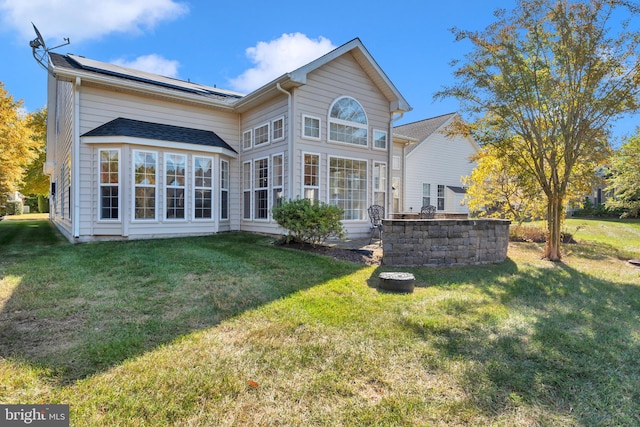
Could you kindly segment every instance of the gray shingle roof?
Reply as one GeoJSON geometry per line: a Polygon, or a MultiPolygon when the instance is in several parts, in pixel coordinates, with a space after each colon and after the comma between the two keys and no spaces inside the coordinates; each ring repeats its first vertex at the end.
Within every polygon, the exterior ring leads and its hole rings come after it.
{"type": "Polygon", "coordinates": [[[233,148],[212,131],[203,130],[156,123],[147,122],[123,118],[117,118],[81,135],[83,137],[107,136],[112,137],[120,136],[127,137],[132,137],[156,140],[176,142],[223,148],[231,151],[236,152],[233,148]]]}
{"type": "Polygon", "coordinates": [[[416,122],[400,125],[394,127],[394,134],[400,135],[413,138],[421,142],[436,131],[445,123],[458,113],[453,112],[439,116],[422,120],[416,122]]]}

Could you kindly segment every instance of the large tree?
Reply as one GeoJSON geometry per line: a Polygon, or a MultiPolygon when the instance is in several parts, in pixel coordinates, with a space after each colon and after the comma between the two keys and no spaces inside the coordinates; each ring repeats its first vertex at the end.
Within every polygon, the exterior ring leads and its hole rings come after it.
{"type": "Polygon", "coordinates": [[[611,164],[608,181],[609,185],[608,189],[613,193],[613,197],[609,198],[605,203],[608,208],[615,209],[620,209],[625,211],[625,216],[636,217],[640,216],[640,129],[638,129],[635,135],[627,139],[614,155],[611,164]]]}
{"type": "Polygon", "coordinates": [[[23,194],[34,194],[40,196],[48,196],[50,189],[50,182],[49,177],[44,174],[43,166],[46,160],[46,138],[47,112],[45,108],[29,114],[27,118],[27,124],[32,134],[31,138],[36,144],[33,148],[38,156],[30,163],[25,172],[22,186],[20,190],[23,194]]]}
{"type": "Polygon", "coordinates": [[[565,0],[518,0],[516,8],[512,12],[496,11],[496,22],[480,32],[453,29],[457,40],[469,40],[473,47],[463,60],[454,64],[456,83],[438,92],[435,97],[457,97],[464,110],[494,131],[493,145],[518,144],[514,163],[535,179],[546,198],[547,238],[544,257],[556,261],[561,259],[560,236],[566,198],[577,167],[583,162],[592,163],[608,150],[608,138],[612,121],[624,114],[638,111],[640,72],[638,64],[638,48],[640,33],[629,25],[629,20],[637,16],[638,6],[629,1],[613,0],[569,1],[565,0]]]}
{"type": "Polygon", "coordinates": [[[31,138],[32,133],[22,109],[22,102],[14,100],[12,96],[4,89],[4,85],[0,81],[0,195],[4,195],[18,190],[22,182],[23,176],[28,166],[38,155],[36,149],[38,143],[31,138]]]}

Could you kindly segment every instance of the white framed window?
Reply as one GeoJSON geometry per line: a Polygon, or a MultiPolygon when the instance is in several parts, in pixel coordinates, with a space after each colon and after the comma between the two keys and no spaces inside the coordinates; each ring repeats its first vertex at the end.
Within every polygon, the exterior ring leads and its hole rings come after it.
{"type": "Polygon", "coordinates": [[[422,206],[426,206],[431,205],[431,184],[427,183],[423,183],[422,198],[422,206]]]}
{"type": "Polygon", "coordinates": [[[272,207],[281,206],[284,196],[283,186],[284,182],[284,154],[278,154],[272,156],[272,201],[272,207]]]}
{"type": "Polygon", "coordinates": [[[271,138],[272,142],[278,142],[284,139],[285,135],[284,134],[284,116],[283,116],[276,119],[271,122],[271,128],[272,136],[271,138]]]}
{"type": "Polygon", "coordinates": [[[133,150],[133,183],[134,189],[133,193],[134,203],[134,220],[156,220],[157,202],[157,182],[156,178],[157,168],[157,152],[147,151],[133,150]]]}
{"type": "Polygon", "coordinates": [[[259,220],[264,220],[268,219],[269,191],[269,158],[256,159],[254,162],[254,219],[259,220]]]}
{"type": "Polygon", "coordinates": [[[254,147],[265,144],[269,144],[269,123],[266,123],[254,129],[254,147]]]}
{"type": "Polygon", "coordinates": [[[401,156],[395,155],[394,154],[392,161],[393,161],[392,168],[393,166],[393,170],[400,170],[401,168],[401,156]]]}
{"type": "Polygon", "coordinates": [[[252,134],[253,136],[252,130],[247,130],[243,132],[242,142],[242,146],[244,151],[248,150],[252,148],[252,134]]]}
{"type": "Polygon", "coordinates": [[[386,199],[387,177],[387,167],[386,163],[380,162],[373,162],[373,204],[381,205],[386,208],[386,199]]]}
{"type": "Polygon", "coordinates": [[[252,180],[252,165],[251,160],[243,163],[242,177],[243,193],[243,219],[251,219],[251,210],[252,202],[251,204],[252,180]]]}
{"type": "Polygon", "coordinates": [[[178,154],[165,154],[165,219],[172,220],[185,220],[185,201],[186,179],[186,156],[178,154]]]}
{"type": "Polygon", "coordinates": [[[377,149],[386,150],[387,148],[387,132],[379,130],[374,130],[373,133],[374,141],[373,148],[377,149]]]}
{"type": "Polygon", "coordinates": [[[329,157],[329,203],[339,207],[344,210],[343,220],[365,220],[367,205],[367,161],[365,160],[336,157],[329,157]]]}
{"type": "Polygon", "coordinates": [[[228,220],[229,218],[229,162],[221,159],[220,162],[220,220],[228,220]]]}
{"type": "Polygon", "coordinates": [[[120,221],[119,209],[120,201],[120,149],[99,149],[99,159],[99,220],[107,220],[120,221]]]}
{"type": "Polygon", "coordinates": [[[303,197],[315,202],[315,201],[319,200],[320,176],[319,178],[320,156],[317,154],[307,153],[303,153],[303,197]]]}
{"type": "Polygon", "coordinates": [[[193,216],[195,220],[204,219],[213,219],[213,157],[195,156],[193,158],[193,216]]]}
{"type": "Polygon", "coordinates": [[[303,115],[303,137],[307,139],[320,140],[320,131],[321,121],[319,118],[305,115],[303,115]]]}
{"type": "Polygon", "coordinates": [[[368,146],[368,121],[364,110],[360,104],[354,99],[349,97],[343,97],[337,99],[332,105],[329,111],[329,141],[345,143],[363,146],[368,146]]]}
{"type": "Polygon", "coordinates": [[[437,210],[442,211],[445,209],[445,186],[443,185],[437,185],[437,210]]]}

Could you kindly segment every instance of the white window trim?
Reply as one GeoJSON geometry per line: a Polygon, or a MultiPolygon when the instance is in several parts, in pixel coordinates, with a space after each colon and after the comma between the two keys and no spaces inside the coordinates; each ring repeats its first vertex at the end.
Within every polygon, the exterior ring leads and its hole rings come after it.
{"type": "Polygon", "coordinates": [[[242,136],[242,150],[244,151],[248,151],[252,149],[253,147],[253,131],[251,129],[243,131],[242,136]],[[245,142],[246,138],[245,138],[248,133],[248,139],[249,143],[248,146],[245,146],[245,142]]]}
{"type": "Polygon", "coordinates": [[[369,121],[367,113],[362,104],[354,98],[349,96],[340,96],[333,101],[329,108],[327,115],[327,140],[332,143],[345,145],[355,147],[368,148],[370,136],[369,127],[369,121]],[[345,98],[351,99],[356,102],[362,109],[365,116],[366,125],[359,123],[336,118],[331,117],[331,111],[337,102],[345,98]],[[336,140],[331,139],[331,124],[333,123],[363,129],[366,131],[366,144],[357,144],[336,140]]]}
{"type": "Polygon", "coordinates": [[[401,170],[402,166],[402,157],[398,155],[393,155],[392,162],[392,170],[401,170]]]}
{"type": "Polygon", "coordinates": [[[270,163],[270,157],[268,156],[253,159],[252,164],[252,217],[255,222],[268,222],[270,218],[269,208],[271,201],[271,194],[270,196],[271,187],[270,176],[269,178],[271,164],[270,163]],[[255,214],[257,209],[256,202],[256,192],[262,190],[266,191],[267,197],[267,214],[266,218],[257,218],[255,214]],[[267,160],[267,187],[258,187],[255,185],[256,175],[256,171],[255,169],[258,162],[263,160],[267,160]]]}
{"type": "MultiPolygon", "coordinates": [[[[158,184],[159,164],[159,156],[157,151],[149,150],[144,150],[134,149],[131,161],[132,169],[132,176],[131,180],[132,192],[132,201],[131,210],[132,222],[139,223],[145,223],[158,222],[159,200],[158,184]],[[151,153],[155,155],[156,164],[155,179],[156,184],[152,187],[155,189],[155,215],[153,219],[139,218],[135,218],[135,201],[136,197],[135,192],[136,185],[135,180],[135,163],[136,153],[151,153]]],[[[151,188],[151,186],[144,186],[147,188],[151,188]]]]}
{"type": "Polygon", "coordinates": [[[196,155],[192,155],[192,170],[191,174],[192,192],[192,198],[191,202],[192,212],[192,220],[198,222],[210,222],[214,221],[215,215],[214,191],[215,173],[215,158],[210,156],[196,155]],[[212,205],[211,208],[211,218],[196,218],[195,195],[195,191],[199,189],[206,189],[211,190],[212,205]],[[209,159],[211,162],[211,187],[201,186],[196,186],[196,178],[195,174],[196,168],[196,159],[199,158],[209,159]]]}
{"type": "MultiPolygon", "coordinates": [[[[371,204],[375,203],[375,193],[384,193],[385,205],[388,201],[387,195],[388,173],[388,167],[386,162],[378,161],[374,161],[371,169],[372,175],[372,181],[371,185],[372,189],[371,194],[372,200],[371,204]],[[384,165],[385,171],[386,173],[384,177],[384,184],[378,189],[375,188],[375,174],[374,176],[376,165],[384,165]]],[[[384,206],[384,207],[386,211],[386,206],[384,206]]]]}
{"type": "Polygon", "coordinates": [[[262,146],[268,145],[271,141],[271,137],[270,132],[271,131],[270,122],[267,122],[253,128],[253,146],[256,148],[262,146]],[[265,142],[257,143],[256,138],[256,130],[262,128],[266,126],[266,134],[267,138],[265,142]]]}
{"type": "Polygon", "coordinates": [[[220,159],[220,167],[219,165],[220,175],[219,179],[220,185],[219,212],[218,213],[219,220],[227,222],[230,221],[230,211],[231,207],[229,197],[230,199],[229,183],[230,185],[230,162],[224,159],[220,159]],[[227,218],[222,217],[222,205],[223,199],[222,195],[223,191],[227,193],[227,218]],[[222,175],[222,165],[226,163],[227,177],[226,187],[223,186],[222,175]]]}
{"type": "Polygon", "coordinates": [[[425,197],[429,198],[428,205],[433,205],[432,200],[433,198],[431,194],[431,184],[429,183],[423,182],[422,185],[422,203],[424,207],[424,201],[425,197]],[[425,189],[425,185],[428,186],[429,193],[428,196],[426,196],[424,191],[425,189]]]}
{"type": "Polygon", "coordinates": [[[369,192],[369,175],[371,167],[370,161],[366,159],[349,157],[344,156],[330,155],[327,161],[327,179],[326,183],[327,193],[327,203],[331,204],[330,197],[330,187],[331,159],[341,159],[359,161],[367,163],[366,179],[364,181],[367,186],[365,190],[365,205],[363,215],[363,219],[359,219],[341,220],[343,222],[352,223],[356,223],[369,222],[366,209],[370,204],[368,198],[370,197],[369,192]]]}
{"type": "Polygon", "coordinates": [[[387,151],[389,143],[388,132],[383,130],[373,128],[372,144],[372,148],[375,150],[383,151],[387,151]],[[381,133],[385,135],[385,146],[384,148],[376,147],[376,133],[381,133]]]}
{"type": "Polygon", "coordinates": [[[301,197],[305,199],[305,189],[309,188],[318,190],[318,201],[320,201],[320,192],[321,168],[321,164],[322,158],[320,153],[308,152],[302,152],[301,163],[302,168],[301,169],[301,197]],[[317,180],[318,184],[317,186],[305,185],[304,177],[305,173],[304,171],[305,165],[305,155],[317,156],[318,160],[318,169],[317,180]]]}
{"type": "Polygon", "coordinates": [[[271,142],[274,142],[272,143],[283,141],[285,138],[285,131],[286,133],[285,124],[285,116],[283,115],[271,121],[271,128],[270,130],[272,134],[271,135],[271,142]],[[273,134],[275,128],[273,124],[278,121],[282,121],[282,136],[278,138],[275,138],[273,134]]]}
{"type": "Polygon", "coordinates": [[[314,116],[303,114],[302,117],[302,138],[304,139],[316,141],[320,141],[321,140],[321,136],[322,122],[321,118],[314,116]],[[312,136],[308,135],[305,134],[305,119],[308,119],[307,118],[318,121],[318,132],[319,136],[317,137],[312,136]]]}
{"type": "Polygon", "coordinates": [[[121,148],[102,148],[98,150],[98,197],[98,204],[97,221],[100,222],[113,223],[117,223],[121,222],[122,202],[122,176],[121,172],[122,168],[122,163],[121,148]],[[102,206],[102,202],[101,189],[102,185],[100,176],[101,174],[100,164],[101,152],[105,151],[116,151],[118,158],[118,217],[114,219],[115,218],[101,218],[102,206]]]}
{"type": "Polygon", "coordinates": [[[282,198],[285,199],[284,190],[285,174],[284,172],[285,168],[284,159],[284,152],[276,154],[271,155],[271,162],[270,166],[271,170],[270,183],[270,187],[271,203],[269,211],[269,217],[272,221],[272,212],[271,212],[274,207],[275,201],[274,194],[274,190],[280,188],[282,191],[282,198]],[[275,164],[274,159],[280,156],[281,162],[281,175],[280,173],[281,184],[276,184],[274,179],[278,176],[275,174],[274,167],[275,164]]]}
{"type": "MultiPolygon", "coordinates": [[[[188,160],[186,154],[170,152],[163,152],[164,161],[163,164],[164,165],[163,172],[163,185],[162,200],[164,201],[163,206],[163,222],[183,222],[187,221],[187,202],[188,198],[187,191],[187,183],[189,174],[188,165],[188,160]],[[166,173],[167,173],[167,164],[169,156],[180,156],[184,158],[185,172],[185,181],[183,187],[171,187],[168,185],[166,173]],[[182,188],[184,191],[184,208],[185,210],[183,218],[167,218],[167,211],[168,206],[167,201],[167,188],[182,188]]],[[[156,177],[156,182],[158,181],[156,177]]]]}
{"type": "Polygon", "coordinates": [[[250,160],[242,163],[241,176],[241,206],[242,206],[240,214],[242,221],[253,221],[253,162],[250,160]],[[244,200],[246,191],[249,193],[249,207],[248,216],[245,216],[245,200],[244,200]],[[248,165],[249,171],[249,188],[245,188],[245,166],[248,165]]]}

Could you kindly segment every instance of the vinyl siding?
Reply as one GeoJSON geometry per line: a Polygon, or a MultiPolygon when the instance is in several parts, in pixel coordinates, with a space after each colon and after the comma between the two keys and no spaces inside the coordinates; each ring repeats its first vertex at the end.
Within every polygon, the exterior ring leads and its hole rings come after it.
{"type": "MultiPolygon", "coordinates": [[[[273,156],[283,154],[284,192],[285,196],[289,184],[287,179],[288,163],[288,139],[289,133],[288,100],[286,95],[282,94],[259,106],[251,109],[241,115],[240,138],[245,131],[254,129],[267,123],[269,124],[269,142],[247,150],[239,149],[240,155],[238,182],[238,192],[240,196],[233,210],[233,215],[240,220],[241,228],[244,231],[273,234],[280,234],[284,232],[273,219],[271,215],[271,210],[273,206],[272,165],[273,156]],[[242,219],[242,164],[249,161],[253,162],[257,159],[269,158],[268,185],[268,219],[242,219]],[[284,138],[274,142],[272,138],[273,131],[271,122],[280,118],[284,118],[284,138]]],[[[254,192],[252,190],[252,218],[255,208],[254,192]]],[[[255,175],[252,184],[255,185],[255,175]]]]}
{"type": "MultiPolygon", "coordinates": [[[[419,210],[422,205],[422,183],[431,183],[431,204],[436,205],[437,201],[437,185],[463,187],[462,178],[470,174],[476,164],[469,159],[477,152],[474,144],[466,138],[458,137],[451,139],[442,134],[436,132],[430,136],[407,155],[406,166],[405,210],[412,206],[414,211],[419,210]]],[[[445,211],[463,213],[469,212],[466,206],[461,206],[452,199],[453,193],[445,189],[445,211]]]]}
{"type": "MultiPolygon", "coordinates": [[[[99,149],[108,145],[81,143],[80,163],[81,185],[81,205],[80,240],[121,236],[132,238],[165,237],[208,234],[218,231],[219,221],[219,164],[220,156],[198,150],[198,146],[194,144],[194,150],[182,150],[123,144],[114,141],[108,148],[120,148],[120,221],[104,221],[99,219],[99,161],[98,157],[99,149]],[[137,221],[133,219],[133,180],[132,157],[133,150],[152,151],[157,153],[156,221],[137,221]],[[186,155],[185,220],[165,220],[165,157],[168,153],[186,155]],[[210,220],[193,220],[193,159],[196,155],[213,157],[213,211],[214,218],[210,220]]],[[[118,117],[213,131],[234,148],[238,149],[238,119],[237,115],[189,105],[184,105],[146,97],[109,91],[89,86],[82,86],[80,94],[80,133],[82,134],[118,117]]],[[[238,216],[235,207],[239,204],[237,182],[237,160],[226,158],[230,166],[230,220],[220,223],[224,230],[239,229],[238,216]]]]}
{"type": "MultiPolygon", "coordinates": [[[[307,84],[295,90],[294,140],[295,146],[293,154],[294,164],[294,179],[293,197],[302,196],[303,173],[302,166],[303,153],[311,153],[320,154],[320,184],[319,199],[324,202],[329,202],[329,178],[328,174],[330,157],[338,157],[367,161],[367,207],[372,203],[373,191],[373,162],[388,163],[388,150],[373,150],[373,130],[386,131],[389,139],[390,104],[349,52],[322,67],[310,73],[307,78],[307,84]],[[328,119],[329,109],[335,100],[345,95],[358,101],[365,111],[368,123],[368,146],[362,146],[328,141],[328,119]],[[301,118],[306,115],[320,118],[320,141],[305,139],[302,134],[303,124],[301,118]]],[[[363,220],[350,220],[343,223],[350,237],[368,236],[370,232],[369,220],[365,211],[363,220]]],[[[391,196],[387,193],[387,199],[391,196]]]]}
{"type": "Polygon", "coordinates": [[[71,154],[71,150],[73,139],[73,119],[74,115],[73,100],[74,89],[72,83],[64,81],[53,81],[56,93],[55,118],[52,131],[55,140],[53,158],[51,159],[54,163],[54,171],[50,181],[56,184],[56,194],[52,201],[50,209],[52,221],[69,239],[72,234],[72,220],[70,216],[70,200],[71,195],[69,189],[70,185],[67,159],[71,154]]]}

